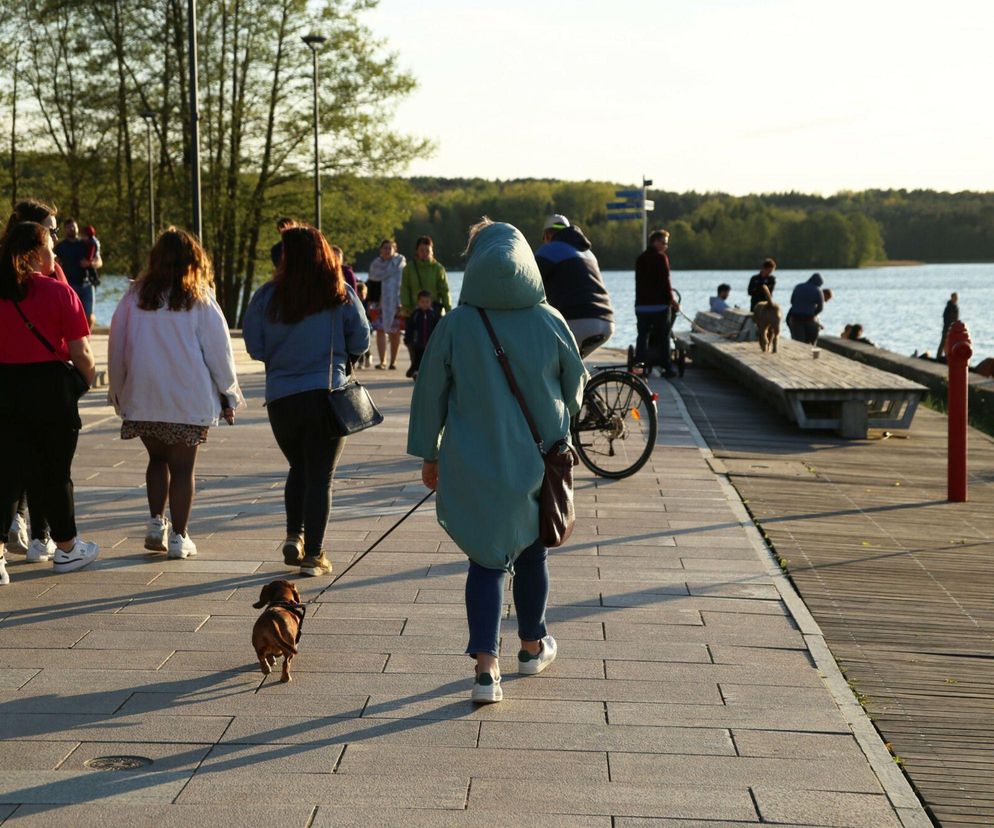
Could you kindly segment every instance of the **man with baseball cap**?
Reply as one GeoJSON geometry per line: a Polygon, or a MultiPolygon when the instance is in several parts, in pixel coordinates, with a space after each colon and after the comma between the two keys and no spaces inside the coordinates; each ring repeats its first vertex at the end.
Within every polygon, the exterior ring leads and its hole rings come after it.
{"type": "Polygon", "coordinates": [[[587,356],[610,339],[614,331],[613,308],[590,243],[581,230],[570,222],[563,214],[553,214],[544,223],[543,242],[535,254],[542,277],[548,302],[561,313],[573,333],[582,356],[587,356]]]}

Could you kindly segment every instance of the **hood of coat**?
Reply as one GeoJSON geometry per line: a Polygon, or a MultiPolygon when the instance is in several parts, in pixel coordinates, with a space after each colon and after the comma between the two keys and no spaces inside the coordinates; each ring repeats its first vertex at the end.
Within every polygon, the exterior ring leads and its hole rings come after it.
{"type": "Polygon", "coordinates": [[[553,237],[553,241],[559,241],[568,244],[581,252],[591,249],[591,243],[579,228],[574,225],[563,229],[557,232],[553,237]]]}
{"type": "Polygon", "coordinates": [[[816,287],[821,287],[823,284],[823,279],[820,273],[814,273],[807,281],[807,283],[816,287]]]}
{"type": "Polygon", "coordinates": [[[468,304],[487,309],[504,310],[528,308],[545,302],[546,296],[541,277],[533,252],[522,234],[510,224],[495,223],[482,229],[474,240],[465,269],[459,304],[468,304]]]}

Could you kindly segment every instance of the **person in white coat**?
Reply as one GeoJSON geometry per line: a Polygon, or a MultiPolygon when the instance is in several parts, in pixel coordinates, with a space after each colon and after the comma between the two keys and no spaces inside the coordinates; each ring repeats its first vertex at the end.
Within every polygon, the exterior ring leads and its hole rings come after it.
{"type": "Polygon", "coordinates": [[[194,494],[194,472],[198,448],[222,414],[229,425],[234,423],[234,410],[245,404],[236,375],[227,323],[213,295],[213,273],[209,257],[193,235],[171,227],[161,234],[150,252],[146,269],[122,298],[112,318],[109,342],[109,400],[122,420],[121,439],[140,438],[149,454],[146,479],[150,516],[144,544],[146,549],[167,552],[169,558],[186,558],[197,554],[196,547],[187,530],[194,494]],[[171,521],[164,516],[167,499],[171,521]]]}

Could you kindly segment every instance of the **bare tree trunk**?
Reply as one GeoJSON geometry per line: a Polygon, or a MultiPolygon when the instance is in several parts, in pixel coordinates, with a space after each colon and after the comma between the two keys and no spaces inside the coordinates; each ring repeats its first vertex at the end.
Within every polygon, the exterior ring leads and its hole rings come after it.
{"type": "Polygon", "coordinates": [[[13,81],[11,112],[11,135],[10,139],[11,151],[11,203],[12,211],[18,200],[18,177],[17,154],[17,126],[19,65],[20,44],[19,42],[14,52],[12,77],[13,81]]]}

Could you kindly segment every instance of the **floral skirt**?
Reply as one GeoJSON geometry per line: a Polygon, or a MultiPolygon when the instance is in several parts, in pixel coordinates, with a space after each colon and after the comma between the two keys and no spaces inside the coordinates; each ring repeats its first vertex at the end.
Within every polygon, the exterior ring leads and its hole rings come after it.
{"type": "Polygon", "coordinates": [[[382,331],[392,334],[403,332],[404,324],[404,318],[398,314],[396,314],[391,325],[385,326],[382,309],[378,303],[370,303],[368,315],[370,322],[370,327],[373,332],[382,331]]]}
{"type": "Polygon", "coordinates": [[[121,438],[125,440],[144,437],[155,439],[167,445],[175,445],[180,444],[191,447],[196,446],[207,441],[209,426],[149,421],[136,421],[124,420],[121,429],[121,438]]]}

